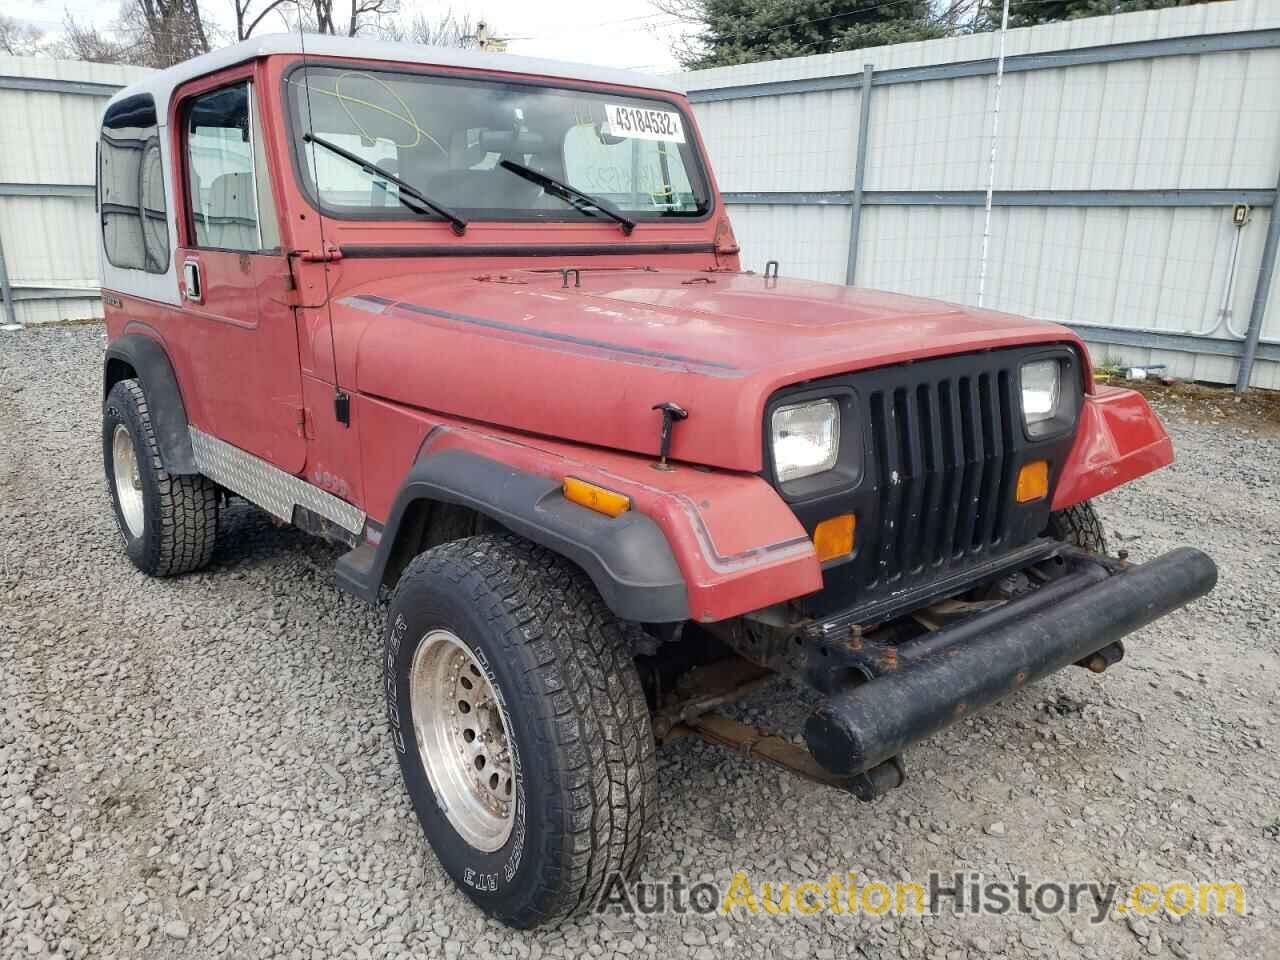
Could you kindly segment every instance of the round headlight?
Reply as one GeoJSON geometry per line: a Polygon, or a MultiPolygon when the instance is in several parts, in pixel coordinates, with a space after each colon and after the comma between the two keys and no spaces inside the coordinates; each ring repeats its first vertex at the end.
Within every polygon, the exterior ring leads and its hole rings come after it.
{"type": "Polygon", "coordinates": [[[836,464],[839,452],[840,414],[836,400],[825,399],[816,401],[780,406],[772,413],[771,424],[773,458],[778,481],[783,482],[804,478],[832,469],[836,464]]]}

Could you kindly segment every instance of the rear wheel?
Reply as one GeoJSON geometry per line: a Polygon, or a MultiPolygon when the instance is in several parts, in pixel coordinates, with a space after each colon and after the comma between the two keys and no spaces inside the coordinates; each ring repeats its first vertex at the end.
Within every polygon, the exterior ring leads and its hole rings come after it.
{"type": "Polygon", "coordinates": [[[1085,501],[1051,514],[1047,532],[1050,537],[1077,546],[1095,553],[1106,554],[1107,550],[1104,527],[1091,501],[1085,501]]]}
{"type": "Polygon", "coordinates": [[[646,834],[654,818],[656,769],[649,713],[631,656],[626,625],[613,617],[584,573],[558,556],[509,534],[475,536],[436,547],[409,563],[391,601],[385,638],[384,684],[394,743],[406,785],[422,827],[445,870],[484,911],[513,926],[530,927],[591,908],[612,874],[631,875],[641,858],[646,834]]]}
{"type": "Polygon", "coordinates": [[[172,476],[164,470],[154,433],[147,400],[137,380],[123,380],[112,387],[104,406],[103,429],[103,452],[105,471],[117,523],[131,561],[146,574],[163,577],[190,572],[205,566],[213,553],[218,519],[218,488],[204,476],[172,476]]]}

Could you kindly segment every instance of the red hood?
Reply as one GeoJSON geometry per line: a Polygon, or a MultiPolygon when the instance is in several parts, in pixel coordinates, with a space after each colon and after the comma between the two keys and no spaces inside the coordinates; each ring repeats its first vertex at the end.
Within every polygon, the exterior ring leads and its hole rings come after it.
{"type": "Polygon", "coordinates": [[[435,411],[570,440],[643,453],[657,452],[660,418],[653,405],[671,400],[690,412],[674,432],[673,457],[747,472],[761,469],[763,409],[769,396],[781,386],[828,375],[926,357],[1032,342],[1080,342],[1066,327],[896,294],[800,280],[766,280],[759,275],[608,269],[581,271],[581,287],[557,273],[515,269],[505,274],[422,274],[372,282],[344,292],[335,303],[335,323],[359,334],[355,378],[360,392],[435,411]]]}

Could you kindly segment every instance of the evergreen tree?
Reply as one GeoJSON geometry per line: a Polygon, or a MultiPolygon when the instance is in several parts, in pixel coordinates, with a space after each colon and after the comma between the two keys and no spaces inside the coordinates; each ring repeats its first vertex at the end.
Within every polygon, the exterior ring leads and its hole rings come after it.
{"type": "MultiPolygon", "coordinates": [[[[1211,0],[1010,0],[1009,28],[1032,26],[1059,21],[1184,6],[1215,1],[1211,0]]],[[[1002,0],[991,0],[984,9],[987,21],[982,29],[998,29],[1001,23],[1002,9],[1002,0]]]]}
{"type": "Polygon", "coordinates": [[[699,25],[701,29],[677,55],[686,68],[697,69],[825,53],[935,38],[946,34],[946,25],[932,17],[930,0],[673,0],[658,5],[663,9],[699,25]]]}

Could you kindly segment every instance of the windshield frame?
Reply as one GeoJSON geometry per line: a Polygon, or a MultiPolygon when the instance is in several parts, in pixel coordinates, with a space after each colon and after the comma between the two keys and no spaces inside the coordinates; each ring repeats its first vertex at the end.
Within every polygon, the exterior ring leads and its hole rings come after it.
{"type": "MultiPolygon", "coordinates": [[[[628,210],[623,212],[640,226],[668,227],[706,223],[716,212],[719,194],[713,189],[700,136],[686,102],[667,92],[646,88],[635,88],[557,78],[543,78],[410,64],[390,65],[382,61],[306,57],[288,66],[281,75],[280,98],[290,163],[296,187],[309,206],[326,219],[386,224],[434,223],[448,224],[448,220],[438,215],[415,215],[401,205],[354,210],[325,204],[305,166],[304,151],[310,148],[302,139],[307,130],[299,128],[299,114],[290,91],[294,73],[309,68],[351,68],[365,73],[401,75],[463,83],[485,83],[603,95],[613,93],[631,99],[651,100],[679,112],[685,130],[692,162],[685,167],[695,198],[703,199],[704,209],[694,214],[654,215],[628,210]]],[[[471,224],[521,224],[592,225],[616,228],[617,224],[606,216],[591,217],[569,206],[564,211],[461,207],[449,205],[471,224]]]]}

